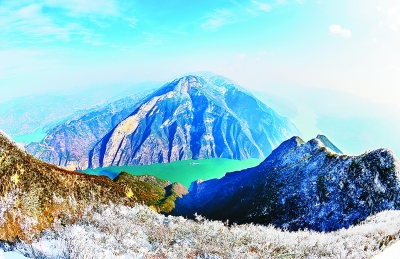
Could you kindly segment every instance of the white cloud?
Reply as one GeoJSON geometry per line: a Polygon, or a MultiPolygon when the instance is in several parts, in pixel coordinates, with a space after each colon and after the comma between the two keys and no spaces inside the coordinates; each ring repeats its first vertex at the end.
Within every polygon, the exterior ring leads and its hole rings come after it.
{"type": "Polygon", "coordinates": [[[297,3],[304,4],[305,2],[305,0],[296,0],[297,3]]]}
{"type": "Polygon", "coordinates": [[[230,24],[236,22],[235,16],[231,10],[227,9],[218,9],[213,12],[206,15],[205,20],[201,26],[203,29],[208,30],[215,30],[224,25],[230,24]]]}
{"type": "Polygon", "coordinates": [[[143,44],[144,45],[159,45],[163,43],[163,40],[155,35],[151,33],[146,32],[142,32],[143,37],[144,35],[145,40],[143,44]]]}
{"type": "Polygon", "coordinates": [[[250,2],[252,2],[254,6],[256,6],[257,9],[262,11],[269,12],[272,8],[272,6],[270,4],[263,2],[253,0],[250,2]]]}
{"type": "Polygon", "coordinates": [[[389,68],[398,72],[400,72],[400,67],[394,66],[389,66],[389,68]]]}
{"type": "Polygon", "coordinates": [[[400,8],[400,4],[398,8],[397,6],[393,7],[392,7],[387,10],[387,14],[388,20],[390,25],[388,26],[394,31],[398,31],[400,26],[400,20],[398,12],[399,7],[400,8]]]}
{"type": "Polygon", "coordinates": [[[385,25],[385,27],[390,29],[395,32],[398,32],[400,29],[400,2],[398,1],[385,1],[380,4],[383,4],[376,9],[380,11],[381,19],[382,19],[379,23],[380,26],[385,25]]]}
{"type": "Polygon", "coordinates": [[[283,5],[288,4],[288,1],[286,0],[276,0],[276,4],[279,5],[283,5]]]}
{"type": "Polygon", "coordinates": [[[42,8],[42,6],[38,4],[31,4],[31,5],[24,7],[18,10],[16,13],[20,18],[28,19],[36,17],[41,14],[40,13],[42,8]]]}
{"type": "Polygon", "coordinates": [[[392,7],[388,9],[387,12],[388,16],[391,17],[395,15],[397,11],[397,8],[396,7],[392,7]]]}
{"type": "Polygon", "coordinates": [[[330,33],[335,35],[339,35],[345,38],[350,37],[351,37],[351,31],[349,29],[345,29],[340,26],[342,25],[333,24],[335,25],[331,25],[329,28],[330,33]]]}
{"type": "Polygon", "coordinates": [[[135,28],[138,21],[138,19],[134,18],[126,18],[124,19],[128,22],[129,26],[129,27],[134,28],[135,28]]]}
{"type": "Polygon", "coordinates": [[[394,23],[389,26],[393,31],[398,31],[399,29],[399,24],[394,23]]]}
{"type": "Polygon", "coordinates": [[[31,5],[28,1],[10,1],[0,6],[0,42],[0,47],[13,46],[23,44],[34,44],[57,41],[79,41],[93,45],[100,45],[105,44],[102,40],[104,37],[93,29],[94,27],[81,22],[77,23],[74,18],[85,19],[93,25],[104,28],[108,27],[111,21],[118,19],[124,22],[128,26],[135,27],[138,21],[135,17],[128,16],[120,12],[122,9],[115,0],[40,0],[31,5]],[[56,12],[45,12],[46,8],[55,8],[56,12]]]}
{"type": "Polygon", "coordinates": [[[120,14],[117,2],[113,0],[45,0],[44,4],[48,6],[61,8],[66,9],[69,15],[74,16],[90,16],[94,15],[107,16],[116,16],[120,15],[120,14]]]}

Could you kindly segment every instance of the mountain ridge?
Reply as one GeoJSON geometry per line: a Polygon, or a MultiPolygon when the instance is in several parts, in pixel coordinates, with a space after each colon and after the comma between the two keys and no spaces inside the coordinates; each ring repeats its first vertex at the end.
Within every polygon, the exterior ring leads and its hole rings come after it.
{"type": "Polygon", "coordinates": [[[383,210],[400,208],[400,169],[399,162],[394,153],[387,149],[377,149],[355,157],[337,153],[324,145],[320,138],[315,138],[305,143],[299,137],[294,137],[282,143],[276,150],[258,166],[237,172],[227,173],[223,178],[193,183],[188,194],[177,200],[175,214],[190,217],[195,212],[211,219],[225,220],[229,219],[229,222],[269,224],[294,230],[306,228],[321,231],[330,231],[349,226],[364,220],[367,216],[383,210]]]}

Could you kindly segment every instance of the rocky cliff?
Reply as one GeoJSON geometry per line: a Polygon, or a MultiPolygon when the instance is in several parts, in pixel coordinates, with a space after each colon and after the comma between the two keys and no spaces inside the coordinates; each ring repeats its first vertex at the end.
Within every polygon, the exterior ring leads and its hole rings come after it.
{"type": "Polygon", "coordinates": [[[88,160],[89,152],[98,141],[103,138],[106,134],[131,113],[132,109],[136,108],[139,101],[147,95],[148,91],[138,92],[135,96],[126,97],[107,105],[103,107],[95,108],[85,114],[69,120],[53,128],[49,132],[41,142],[30,143],[27,147],[27,151],[43,161],[73,170],[86,169],[88,166],[88,160]]]}
{"type": "Polygon", "coordinates": [[[294,137],[284,142],[277,148],[259,166],[238,172],[228,173],[220,180],[198,181],[193,183],[188,194],[177,200],[175,214],[191,217],[195,212],[212,219],[227,220],[239,223],[250,222],[264,224],[272,224],[294,230],[307,228],[322,231],[330,231],[349,226],[363,220],[368,216],[383,210],[400,208],[400,169],[398,161],[392,152],[386,149],[380,149],[367,152],[359,156],[350,156],[338,153],[331,149],[339,150],[324,136],[319,136],[305,143],[298,137],[294,137]]]}
{"type": "Polygon", "coordinates": [[[89,164],[91,168],[124,165],[137,165],[169,162],[188,159],[202,159],[219,157],[235,159],[262,158],[266,156],[284,140],[298,133],[296,127],[286,119],[282,117],[248,93],[235,83],[221,76],[211,75],[204,76],[188,75],[163,86],[150,96],[129,116],[120,123],[103,138],[90,152],[89,164]]]}

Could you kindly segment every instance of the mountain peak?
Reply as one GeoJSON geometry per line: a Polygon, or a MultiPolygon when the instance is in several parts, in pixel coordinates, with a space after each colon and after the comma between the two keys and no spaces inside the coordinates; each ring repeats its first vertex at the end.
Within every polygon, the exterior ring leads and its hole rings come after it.
{"type": "Polygon", "coordinates": [[[114,165],[163,163],[179,160],[213,158],[220,157],[234,159],[261,158],[265,157],[283,140],[298,133],[296,127],[285,118],[280,116],[253,96],[241,90],[237,84],[225,78],[213,74],[212,78],[189,74],[179,78],[161,87],[153,94],[147,97],[131,115],[121,122],[94,147],[90,155],[90,167],[102,167],[114,165]]]}
{"type": "Polygon", "coordinates": [[[235,82],[225,77],[209,72],[196,72],[186,74],[176,79],[160,88],[159,94],[163,94],[167,93],[171,91],[185,93],[197,91],[201,92],[210,96],[223,96],[226,92],[231,91],[239,91],[251,95],[251,93],[247,90],[235,82]]]}
{"type": "Polygon", "coordinates": [[[178,92],[183,92],[187,93],[188,92],[193,88],[198,88],[204,85],[204,79],[198,76],[192,75],[187,75],[177,79],[171,83],[176,85],[175,90],[180,91],[178,92]]]}
{"type": "Polygon", "coordinates": [[[324,146],[330,149],[336,153],[341,154],[343,154],[343,152],[338,148],[324,135],[317,135],[316,139],[320,140],[322,142],[324,146]]]}

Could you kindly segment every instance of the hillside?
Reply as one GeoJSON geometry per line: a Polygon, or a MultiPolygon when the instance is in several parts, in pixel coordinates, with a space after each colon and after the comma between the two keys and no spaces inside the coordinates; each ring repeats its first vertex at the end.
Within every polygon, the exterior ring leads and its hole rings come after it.
{"type": "Polygon", "coordinates": [[[308,230],[291,232],[275,228],[271,226],[262,226],[251,224],[228,226],[221,222],[207,220],[199,216],[194,221],[179,217],[166,216],[158,214],[147,207],[139,205],[134,207],[116,206],[111,204],[94,209],[88,208],[84,213],[81,219],[73,224],[63,225],[56,222],[52,225],[52,229],[46,231],[31,244],[20,242],[12,246],[3,243],[3,249],[9,250],[14,249],[36,259],[81,258],[164,258],[168,259],[185,258],[216,258],[220,259],[241,258],[263,258],[268,259],[287,258],[293,259],[298,258],[317,259],[347,258],[368,259],[400,238],[400,211],[386,211],[370,217],[359,225],[329,233],[321,233],[308,230]]]}
{"type": "Polygon", "coordinates": [[[137,201],[145,201],[145,204],[149,206],[156,211],[163,213],[168,213],[172,211],[175,207],[175,201],[178,197],[182,198],[182,194],[183,195],[188,193],[188,189],[179,183],[174,183],[172,184],[168,181],[160,179],[156,177],[147,175],[139,176],[133,176],[125,172],[121,172],[114,180],[115,182],[122,185],[126,187],[129,191],[127,195],[134,195],[137,201]]]}
{"type": "Polygon", "coordinates": [[[386,149],[381,149],[370,151],[358,156],[350,156],[334,152],[330,147],[336,147],[324,136],[319,136],[305,143],[298,137],[294,137],[284,142],[263,162],[259,166],[238,172],[228,173],[222,178],[201,182],[193,182],[188,194],[177,200],[175,214],[191,217],[195,212],[208,218],[240,223],[251,223],[269,224],[294,230],[306,228],[321,231],[331,231],[350,226],[363,220],[370,215],[384,210],[400,208],[400,184],[399,177],[400,169],[398,161],[392,152],[386,149]]]}
{"type": "Polygon", "coordinates": [[[138,102],[148,94],[148,91],[138,92],[135,96],[129,96],[113,102],[107,105],[96,108],[77,117],[74,117],[56,126],[50,130],[43,140],[29,144],[26,148],[28,152],[32,154],[43,161],[66,168],[74,170],[84,169],[88,167],[88,160],[89,152],[96,143],[101,139],[114,127],[131,113],[131,110],[137,107],[138,102]]]}
{"type": "Polygon", "coordinates": [[[0,241],[14,242],[18,239],[29,242],[44,229],[49,228],[53,222],[58,221],[68,225],[79,219],[85,209],[90,206],[94,207],[111,203],[132,206],[136,203],[144,203],[153,206],[155,210],[167,212],[173,208],[175,198],[185,193],[185,188],[178,184],[171,184],[153,177],[134,177],[122,173],[115,182],[104,176],[93,176],[66,170],[43,162],[30,155],[20,148],[5,134],[0,132],[0,241]],[[157,193],[156,198],[150,195],[157,193]]]}

